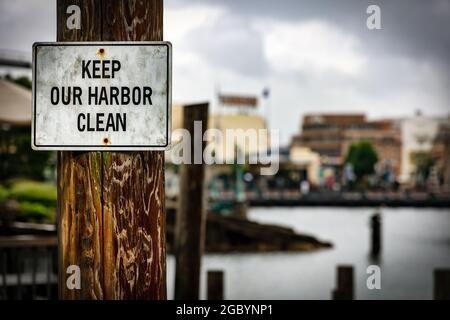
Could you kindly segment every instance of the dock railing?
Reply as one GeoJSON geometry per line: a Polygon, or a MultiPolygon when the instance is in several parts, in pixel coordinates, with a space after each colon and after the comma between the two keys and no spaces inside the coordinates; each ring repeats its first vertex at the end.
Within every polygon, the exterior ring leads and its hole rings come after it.
{"type": "Polygon", "coordinates": [[[0,299],[10,300],[15,299],[19,300],[24,299],[57,299],[57,276],[58,272],[57,249],[57,239],[56,235],[47,236],[25,235],[16,235],[12,236],[0,236],[0,299]]]}

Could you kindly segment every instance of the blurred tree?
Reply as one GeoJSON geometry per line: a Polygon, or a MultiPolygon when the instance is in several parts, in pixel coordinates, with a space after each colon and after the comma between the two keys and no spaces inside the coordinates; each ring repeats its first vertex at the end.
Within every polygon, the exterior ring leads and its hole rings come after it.
{"type": "Polygon", "coordinates": [[[52,153],[50,152],[36,152],[31,149],[31,127],[14,127],[7,130],[1,130],[2,139],[0,142],[0,180],[4,180],[16,177],[26,177],[39,180],[45,179],[44,172],[47,167],[54,169],[55,164],[50,161],[52,153]]]}
{"type": "Polygon", "coordinates": [[[26,76],[22,76],[17,78],[15,78],[9,74],[6,74],[3,78],[6,80],[17,84],[31,90],[32,86],[32,82],[31,79],[26,76]]]}
{"type": "Polygon", "coordinates": [[[413,160],[415,164],[416,168],[415,172],[417,177],[420,177],[421,180],[425,181],[429,178],[430,173],[432,166],[433,168],[434,162],[430,154],[425,152],[414,153],[414,158],[413,160]]]}
{"type": "Polygon", "coordinates": [[[23,76],[15,79],[14,80],[15,83],[24,87],[28,89],[31,89],[32,87],[32,83],[30,79],[27,77],[23,76]]]}
{"type": "Polygon", "coordinates": [[[361,181],[362,178],[375,172],[375,165],[378,161],[378,156],[372,144],[368,141],[360,141],[360,142],[352,144],[349,149],[345,162],[351,164],[354,172],[358,180],[361,181]]]}
{"type": "MultiPolygon", "coordinates": [[[[45,169],[49,168],[53,170],[55,165],[51,160],[52,152],[34,152],[31,148],[31,126],[17,126],[19,127],[2,126],[0,129],[0,180],[4,180],[16,177],[26,177],[39,180],[45,179],[45,169]]],[[[30,79],[25,76],[14,79],[10,74],[3,77],[7,80],[20,85],[31,90],[32,84],[30,79]]]]}

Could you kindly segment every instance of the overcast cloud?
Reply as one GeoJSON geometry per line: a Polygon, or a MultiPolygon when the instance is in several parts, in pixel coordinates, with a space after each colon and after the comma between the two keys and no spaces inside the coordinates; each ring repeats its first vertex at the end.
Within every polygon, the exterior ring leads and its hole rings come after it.
{"type": "MultiPolygon", "coordinates": [[[[281,128],[282,143],[288,143],[291,135],[298,131],[302,114],[310,112],[365,112],[372,118],[411,116],[417,108],[430,115],[443,115],[450,112],[450,0],[378,0],[374,1],[356,0],[310,0],[165,0],[164,38],[173,43],[174,55],[173,100],[178,102],[208,100],[215,104],[215,95],[217,91],[260,95],[264,86],[271,89],[270,99],[261,106],[261,113],[270,117],[269,123],[272,128],[281,128]],[[382,30],[368,30],[366,26],[366,9],[369,4],[378,4],[381,8],[382,30]]],[[[0,0],[0,48],[30,52],[34,41],[56,41],[55,2],[47,0],[0,0]]]]}

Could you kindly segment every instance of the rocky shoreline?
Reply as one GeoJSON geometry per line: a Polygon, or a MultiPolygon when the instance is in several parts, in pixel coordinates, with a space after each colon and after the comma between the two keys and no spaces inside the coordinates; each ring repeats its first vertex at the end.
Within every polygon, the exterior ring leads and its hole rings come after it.
{"type": "MultiPolygon", "coordinates": [[[[205,237],[205,251],[211,253],[248,252],[261,252],[290,251],[305,252],[328,248],[332,248],[333,245],[329,242],[319,240],[314,236],[296,233],[293,229],[274,225],[262,224],[250,221],[245,218],[225,216],[210,213],[207,215],[205,237]]],[[[173,252],[175,210],[167,210],[167,248],[168,252],[173,252]]]]}

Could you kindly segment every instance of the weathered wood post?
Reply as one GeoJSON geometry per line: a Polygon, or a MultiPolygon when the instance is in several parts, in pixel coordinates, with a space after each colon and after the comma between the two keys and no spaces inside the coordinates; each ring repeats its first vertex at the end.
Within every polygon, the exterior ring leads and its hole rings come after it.
{"type": "Polygon", "coordinates": [[[434,300],[450,300],[450,269],[437,269],[435,270],[434,271],[434,300]]]}
{"type": "Polygon", "coordinates": [[[219,270],[212,270],[207,272],[207,299],[210,300],[223,300],[224,296],[224,272],[219,270]]]}
{"type": "Polygon", "coordinates": [[[176,269],[175,284],[175,299],[184,299],[195,300],[199,299],[200,272],[201,260],[204,245],[205,213],[204,183],[205,169],[203,162],[203,151],[206,144],[203,140],[203,135],[208,126],[208,103],[202,104],[190,105],[184,106],[183,121],[183,127],[190,133],[191,139],[190,147],[192,164],[182,164],[180,172],[180,185],[179,206],[176,217],[175,236],[176,269]]]}
{"type": "MultiPolygon", "coordinates": [[[[164,175],[164,151],[153,152],[58,152],[58,223],[59,245],[59,293],[61,299],[166,299],[165,208],[164,175]],[[81,289],[67,289],[66,282],[68,275],[65,270],[71,265],[79,266],[81,273],[81,289]]],[[[57,41],[123,41],[162,40],[163,32],[163,0],[141,1],[57,0],[57,41]],[[69,29],[66,22],[70,14],[69,6],[77,5],[81,10],[81,29],[69,29]]]]}
{"type": "Polygon", "coordinates": [[[354,300],[354,287],[353,266],[337,266],[337,288],[333,292],[332,296],[333,300],[354,300]]]}

